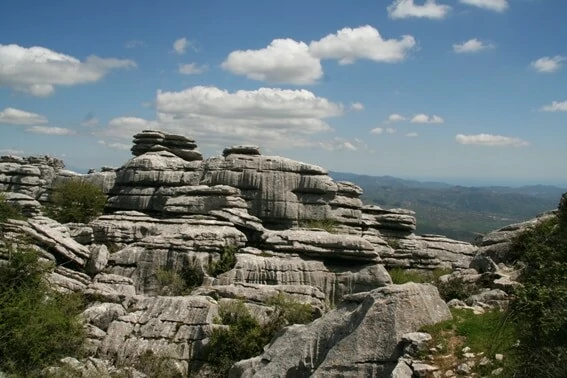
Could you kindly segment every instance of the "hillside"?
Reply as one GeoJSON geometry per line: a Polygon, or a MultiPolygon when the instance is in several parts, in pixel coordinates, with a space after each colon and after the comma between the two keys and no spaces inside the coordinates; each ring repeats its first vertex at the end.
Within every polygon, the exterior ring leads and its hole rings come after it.
{"type": "Polygon", "coordinates": [[[526,186],[516,188],[500,186],[478,187],[455,186],[439,182],[422,182],[414,180],[406,180],[389,176],[370,176],[347,173],[331,172],[330,175],[336,180],[350,181],[362,187],[364,191],[362,198],[365,203],[374,204],[387,208],[407,208],[415,211],[418,219],[416,233],[428,233],[441,234],[451,238],[472,242],[476,236],[512,223],[520,222],[531,218],[545,211],[556,208],[558,199],[565,190],[557,187],[540,185],[526,186]]]}

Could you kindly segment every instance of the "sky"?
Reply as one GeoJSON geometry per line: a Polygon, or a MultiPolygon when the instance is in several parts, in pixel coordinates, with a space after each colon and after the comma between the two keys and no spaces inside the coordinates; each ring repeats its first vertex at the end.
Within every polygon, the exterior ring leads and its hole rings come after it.
{"type": "Polygon", "coordinates": [[[229,145],[258,144],[265,155],[278,155],[322,166],[332,171],[442,181],[465,185],[498,185],[549,184],[567,187],[567,22],[567,0],[289,0],[285,1],[243,0],[144,1],[3,0],[0,21],[0,154],[36,155],[46,154],[62,158],[68,166],[82,169],[121,165],[131,158],[132,135],[146,129],[158,129],[194,138],[205,158],[216,155],[229,145]]]}

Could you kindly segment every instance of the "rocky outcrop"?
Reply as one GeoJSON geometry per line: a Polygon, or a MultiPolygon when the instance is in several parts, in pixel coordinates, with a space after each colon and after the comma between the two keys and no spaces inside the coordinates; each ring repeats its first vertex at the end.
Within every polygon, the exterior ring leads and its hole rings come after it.
{"type": "Polygon", "coordinates": [[[498,269],[497,265],[501,263],[510,263],[514,257],[515,252],[513,242],[520,234],[533,227],[543,222],[556,217],[556,211],[544,213],[533,219],[527,221],[506,226],[490,233],[483,238],[478,252],[469,265],[480,272],[495,271],[498,269]]]}
{"type": "Polygon", "coordinates": [[[236,364],[231,370],[230,377],[262,377],[275,376],[316,377],[336,376],[347,377],[374,376],[386,376],[394,369],[401,354],[400,342],[405,334],[415,331],[423,326],[450,319],[451,315],[445,303],[440,299],[436,288],[430,285],[409,284],[392,285],[365,293],[348,296],[342,304],[319,319],[307,325],[296,325],[286,328],[284,332],[274,339],[262,355],[236,364]]]}
{"type": "MultiPolygon", "coordinates": [[[[119,316],[109,324],[97,351],[97,355],[103,358],[113,360],[117,366],[135,365],[139,358],[149,351],[158,358],[167,358],[181,373],[186,375],[190,369],[190,364],[197,364],[204,360],[204,351],[207,340],[215,326],[212,322],[219,312],[217,302],[206,296],[187,296],[185,297],[141,297],[128,308],[128,314],[121,315],[113,309],[107,310],[119,316]]],[[[99,316],[90,316],[91,322],[99,323],[99,316]]]]}
{"type": "Polygon", "coordinates": [[[452,269],[467,268],[477,252],[477,247],[465,242],[449,239],[443,236],[426,234],[421,236],[412,235],[405,238],[397,239],[393,238],[388,240],[393,248],[391,253],[387,250],[381,253],[382,260],[386,266],[394,268],[396,267],[410,269],[426,270],[443,269],[452,269]]]}
{"type": "Polygon", "coordinates": [[[0,192],[5,191],[14,192],[26,195],[34,199],[40,199],[57,175],[59,171],[63,169],[64,165],[61,160],[47,156],[32,156],[28,157],[6,156],[0,156],[0,192]]]}

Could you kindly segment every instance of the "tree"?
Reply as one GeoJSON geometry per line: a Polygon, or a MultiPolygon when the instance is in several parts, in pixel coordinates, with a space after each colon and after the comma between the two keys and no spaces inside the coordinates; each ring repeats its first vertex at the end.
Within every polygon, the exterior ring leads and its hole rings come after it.
{"type": "Polygon", "coordinates": [[[70,180],[54,187],[51,199],[52,204],[48,209],[48,214],[56,220],[62,223],[67,223],[71,222],[80,223],[88,223],[103,212],[106,201],[106,195],[97,187],[87,182],[75,180],[70,180]]]}
{"type": "Polygon", "coordinates": [[[35,376],[42,369],[57,362],[61,358],[68,356],[78,356],[82,348],[86,336],[78,316],[83,308],[82,298],[76,294],[63,294],[51,289],[43,276],[53,269],[53,265],[40,260],[38,252],[24,244],[12,244],[0,240],[0,254],[8,259],[7,263],[0,265],[0,371],[18,376],[35,376]]]}

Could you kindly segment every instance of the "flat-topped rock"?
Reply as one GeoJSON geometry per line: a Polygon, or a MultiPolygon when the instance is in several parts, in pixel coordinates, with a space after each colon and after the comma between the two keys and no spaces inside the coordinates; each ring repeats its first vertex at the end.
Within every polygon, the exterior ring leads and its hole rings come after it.
{"type": "Polygon", "coordinates": [[[194,149],[197,147],[195,141],[184,136],[171,134],[162,131],[152,130],[146,130],[134,136],[134,144],[131,150],[134,156],[139,156],[149,152],[154,152],[167,151],[187,161],[199,161],[203,158],[201,153],[194,149]]]}
{"type": "Polygon", "coordinates": [[[224,149],[223,152],[223,156],[225,157],[232,154],[254,155],[261,155],[260,148],[259,146],[253,145],[236,145],[224,149]]]}

